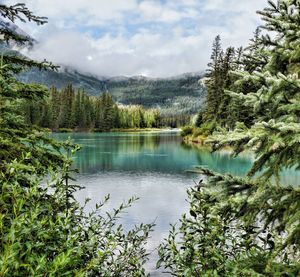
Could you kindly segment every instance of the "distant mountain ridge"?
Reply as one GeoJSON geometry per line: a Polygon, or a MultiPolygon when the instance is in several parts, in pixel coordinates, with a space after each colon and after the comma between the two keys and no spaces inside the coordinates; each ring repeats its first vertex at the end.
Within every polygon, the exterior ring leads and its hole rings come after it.
{"type": "Polygon", "coordinates": [[[142,105],[149,108],[154,107],[159,107],[170,111],[174,108],[181,113],[196,113],[201,107],[207,91],[200,80],[204,77],[204,73],[188,73],[174,77],[162,78],[150,78],[143,76],[126,77],[122,76],[114,77],[97,77],[83,74],[75,70],[67,68],[62,68],[59,72],[34,69],[24,72],[19,76],[20,80],[28,83],[33,82],[44,84],[49,87],[56,86],[59,90],[71,83],[75,88],[83,90],[89,94],[95,96],[107,91],[111,93],[117,102],[127,105],[142,105]]]}

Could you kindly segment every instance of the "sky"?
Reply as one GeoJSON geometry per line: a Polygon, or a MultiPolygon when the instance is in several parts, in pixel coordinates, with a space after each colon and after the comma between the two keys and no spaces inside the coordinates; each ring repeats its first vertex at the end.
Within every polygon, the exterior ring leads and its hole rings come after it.
{"type": "MultiPolygon", "coordinates": [[[[16,22],[23,30],[35,38],[38,42],[32,50],[26,54],[35,59],[40,60],[47,59],[57,64],[69,66],[79,71],[97,76],[131,76],[142,75],[152,77],[164,77],[173,76],[188,72],[197,72],[205,70],[210,57],[212,42],[217,35],[221,36],[223,47],[234,46],[246,46],[256,27],[261,24],[260,18],[255,11],[263,9],[266,5],[267,0],[87,0],[22,0],[30,10],[39,15],[48,17],[48,24],[41,26],[36,26],[32,23],[23,24],[16,22]]],[[[6,4],[14,4],[20,1],[10,0],[2,0],[6,4]]]]}

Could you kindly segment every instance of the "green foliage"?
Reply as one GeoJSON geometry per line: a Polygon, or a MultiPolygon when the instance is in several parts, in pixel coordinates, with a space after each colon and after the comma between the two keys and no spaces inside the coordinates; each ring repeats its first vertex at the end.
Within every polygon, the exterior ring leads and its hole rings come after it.
{"type": "Polygon", "coordinates": [[[193,133],[193,136],[196,137],[201,135],[203,136],[207,136],[211,135],[216,128],[216,124],[217,125],[215,121],[210,121],[212,122],[207,122],[203,123],[200,127],[195,129],[193,133]]]}
{"type": "Polygon", "coordinates": [[[229,248],[226,247],[226,242],[233,241],[227,232],[226,225],[221,216],[213,212],[213,206],[216,202],[215,197],[204,193],[200,187],[188,191],[190,207],[190,215],[183,215],[178,232],[176,226],[172,226],[169,236],[160,246],[159,251],[160,259],[157,265],[164,263],[165,267],[175,276],[220,276],[216,273],[224,273],[226,268],[226,263],[234,254],[233,250],[234,244],[229,248]]]}
{"type": "Polygon", "coordinates": [[[203,116],[204,116],[203,112],[201,110],[197,115],[195,125],[196,127],[200,127],[204,122],[203,116]]]}
{"type": "Polygon", "coordinates": [[[205,82],[207,89],[207,97],[204,108],[199,113],[198,120],[195,125],[200,128],[202,124],[206,124],[213,121],[217,123],[214,127],[220,126],[229,130],[234,129],[237,122],[242,120],[249,127],[253,122],[254,113],[245,102],[237,97],[232,97],[232,91],[234,91],[245,95],[258,88],[257,84],[251,81],[240,83],[240,73],[241,68],[250,75],[255,70],[260,70],[263,63],[259,63],[256,59],[264,57],[263,47],[258,46],[260,31],[261,30],[257,29],[251,45],[245,49],[241,47],[236,49],[232,47],[227,48],[224,52],[221,47],[221,41],[220,36],[217,36],[213,44],[211,61],[208,65],[207,78],[205,82]]]}
{"type": "MultiPolygon", "coordinates": [[[[229,86],[225,86],[224,92],[227,97],[229,113],[223,109],[225,122],[220,117],[216,117],[216,129],[206,142],[211,145],[214,151],[230,146],[235,156],[248,149],[255,153],[255,161],[247,177],[238,177],[227,174],[219,174],[204,168],[195,170],[206,178],[189,192],[190,215],[184,215],[181,220],[179,230],[173,228],[169,236],[161,245],[159,250],[160,258],[159,266],[164,265],[174,276],[300,276],[300,194],[299,183],[293,186],[281,182],[280,173],[286,168],[299,170],[299,149],[300,128],[298,103],[300,99],[299,62],[299,47],[300,33],[299,16],[300,1],[279,0],[276,4],[270,1],[268,7],[259,13],[266,24],[261,28],[274,32],[271,37],[268,33],[262,36],[258,30],[242,58],[238,68],[227,76],[232,79],[229,86]]],[[[211,76],[210,84],[215,84],[214,76],[211,76]]],[[[217,40],[213,49],[218,49],[217,40]]],[[[218,110],[223,105],[219,103],[218,110]]],[[[209,86],[208,94],[212,91],[209,86]]]]}
{"type": "Polygon", "coordinates": [[[69,133],[73,132],[73,129],[67,128],[60,128],[59,127],[58,132],[63,133],[69,133]]]}
{"type": "Polygon", "coordinates": [[[181,131],[181,136],[184,137],[192,134],[193,132],[194,127],[192,126],[184,126],[181,131]]]}
{"type": "Polygon", "coordinates": [[[299,229],[293,225],[298,221],[300,191],[291,187],[283,188],[271,183],[258,182],[248,179],[225,175],[217,174],[206,169],[198,169],[199,173],[208,176],[208,180],[204,183],[200,181],[198,185],[188,191],[190,207],[190,213],[181,218],[179,229],[173,226],[168,237],[159,247],[159,254],[160,258],[157,265],[159,268],[162,264],[175,276],[285,276],[288,272],[290,276],[298,276],[300,272],[298,258],[300,254],[299,247],[299,229]]]}
{"type": "Polygon", "coordinates": [[[36,100],[40,101],[47,92],[46,88],[37,84],[23,84],[15,79],[14,74],[13,66],[4,62],[5,58],[3,55],[0,65],[0,145],[0,170],[6,167],[6,164],[16,159],[20,159],[25,153],[31,152],[31,159],[25,161],[29,164],[34,165],[41,171],[47,171],[48,167],[54,167],[61,166],[64,160],[60,153],[60,150],[63,144],[52,140],[48,137],[44,135],[44,130],[28,125],[20,114],[21,105],[22,101],[36,100]],[[51,152],[49,149],[49,145],[52,150],[51,152]]]}
{"type": "MultiPolygon", "coordinates": [[[[240,48],[236,50],[232,47],[227,48],[225,52],[221,49],[221,40],[220,36],[216,36],[212,49],[211,62],[208,64],[209,68],[207,72],[207,79],[205,83],[207,87],[207,95],[206,104],[203,112],[202,112],[201,122],[218,121],[220,125],[226,124],[225,118],[227,118],[230,113],[228,106],[230,101],[229,96],[225,93],[225,89],[230,88],[233,82],[233,79],[230,74],[230,71],[238,68],[240,62],[242,49],[240,48]]],[[[197,126],[200,126],[199,122],[197,126]]]]}
{"type": "Polygon", "coordinates": [[[13,162],[8,165],[7,171],[1,173],[1,209],[0,242],[0,276],[43,276],[47,275],[58,276],[144,276],[145,272],[142,266],[146,260],[147,255],[144,249],[145,244],[153,225],[140,225],[126,233],[121,225],[116,222],[125,208],[129,207],[136,199],[133,198],[108,214],[101,216],[103,207],[110,197],[106,197],[104,202],[96,205],[94,212],[86,214],[84,210],[74,198],[74,192],[79,188],[71,180],[69,169],[72,161],[70,160],[65,164],[60,173],[49,171],[50,178],[46,185],[41,186],[43,179],[38,173],[35,167],[25,165],[25,161],[32,156],[28,153],[22,160],[13,162]],[[27,188],[20,181],[25,175],[27,180],[27,188]]]}

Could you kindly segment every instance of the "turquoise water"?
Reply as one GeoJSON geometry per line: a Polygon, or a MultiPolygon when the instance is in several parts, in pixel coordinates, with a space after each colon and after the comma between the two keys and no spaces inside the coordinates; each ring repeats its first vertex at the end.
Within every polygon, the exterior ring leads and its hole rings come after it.
{"type": "Polygon", "coordinates": [[[234,174],[243,175],[248,171],[251,166],[251,158],[248,156],[240,157],[233,159],[229,154],[224,152],[211,154],[208,149],[204,148],[200,149],[196,147],[182,143],[181,139],[178,132],[153,132],[149,133],[85,133],[63,134],[54,134],[55,137],[61,140],[65,140],[69,137],[83,147],[77,155],[75,159],[75,164],[82,174],[87,175],[109,172],[138,173],[153,173],[186,175],[185,170],[190,169],[197,165],[203,165],[220,172],[230,172],[234,174]]]}
{"type": "MultiPolygon", "coordinates": [[[[87,188],[76,195],[82,203],[86,197],[91,199],[86,209],[91,209],[109,193],[112,197],[106,208],[108,211],[133,195],[139,197],[139,201],[129,208],[120,221],[127,229],[140,222],[149,223],[155,221],[156,225],[155,230],[148,243],[148,250],[152,252],[147,268],[152,276],[166,276],[155,270],[156,248],[161,240],[167,236],[171,223],[175,223],[188,208],[186,200],[186,190],[200,179],[197,175],[188,173],[185,171],[200,165],[219,172],[227,172],[237,175],[245,175],[251,167],[254,158],[247,154],[233,159],[229,152],[210,153],[208,149],[187,145],[182,142],[178,132],[156,132],[151,133],[90,133],[54,134],[53,136],[61,140],[65,140],[69,137],[82,146],[81,151],[75,156],[74,163],[81,173],[77,177],[78,182],[87,188]]],[[[287,180],[296,183],[298,176],[287,170],[282,176],[287,180]]]]}

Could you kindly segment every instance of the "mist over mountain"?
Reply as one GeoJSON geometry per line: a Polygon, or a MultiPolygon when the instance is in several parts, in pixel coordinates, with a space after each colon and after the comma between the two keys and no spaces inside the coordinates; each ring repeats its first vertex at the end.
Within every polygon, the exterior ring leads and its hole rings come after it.
{"type": "MultiPolygon", "coordinates": [[[[187,73],[177,76],[165,78],[151,78],[143,76],[138,76],[128,77],[124,76],[102,77],[95,76],[81,72],[80,69],[73,69],[67,66],[61,66],[58,71],[42,70],[33,68],[18,75],[18,79],[27,83],[38,83],[43,84],[50,88],[54,86],[60,89],[65,88],[68,84],[72,84],[75,88],[83,90],[90,95],[96,96],[104,92],[110,92],[115,100],[119,103],[126,105],[142,105],[148,108],[161,108],[166,113],[186,113],[190,114],[195,113],[200,110],[206,94],[206,90],[201,81],[204,76],[203,72],[187,73]]],[[[30,46],[34,45],[36,41],[15,25],[4,21],[0,19],[0,28],[5,28],[21,36],[30,38],[30,46]]],[[[13,55],[22,55],[17,51],[11,49],[18,49],[15,45],[0,43],[0,52],[9,52],[13,55]]]]}

